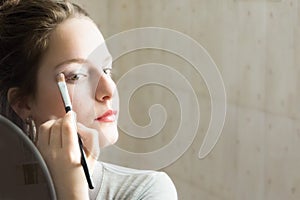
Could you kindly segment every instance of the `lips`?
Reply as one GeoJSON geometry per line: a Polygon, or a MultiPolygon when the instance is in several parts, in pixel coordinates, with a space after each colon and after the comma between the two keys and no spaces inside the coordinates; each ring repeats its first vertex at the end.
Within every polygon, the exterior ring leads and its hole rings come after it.
{"type": "Polygon", "coordinates": [[[102,115],[96,119],[97,121],[102,122],[114,122],[116,118],[117,111],[109,110],[107,111],[102,115]]]}

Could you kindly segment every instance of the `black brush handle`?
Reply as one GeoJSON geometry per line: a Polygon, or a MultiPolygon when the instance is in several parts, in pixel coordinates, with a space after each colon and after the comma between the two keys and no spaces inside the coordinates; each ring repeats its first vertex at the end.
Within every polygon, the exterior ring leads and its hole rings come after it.
{"type": "Polygon", "coordinates": [[[83,150],[83,146],[82,141],[78,133],[78,139],[81,155],[81,164],[84,170],[85,175],[88,183],[88,185],[90,189],[94,189],[94,185],[91,178],[87,164],[84,151],[83,150]]]}

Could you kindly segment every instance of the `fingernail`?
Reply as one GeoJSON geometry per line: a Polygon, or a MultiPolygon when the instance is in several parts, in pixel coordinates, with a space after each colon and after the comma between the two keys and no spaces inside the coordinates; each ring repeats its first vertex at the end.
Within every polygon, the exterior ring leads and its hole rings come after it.
{"type": "Polygon", "coordinates": [[[72,110],[72,115],[75,122],[77,121],[77,114],[73,111],[72,110]]]}
{"type": "Polygon", "coordinates": [[[74,126],[76,129],[77,131],[77,114],[73,111],[71,111],[70,115],[71,113],[71,116],[74,126]]]}

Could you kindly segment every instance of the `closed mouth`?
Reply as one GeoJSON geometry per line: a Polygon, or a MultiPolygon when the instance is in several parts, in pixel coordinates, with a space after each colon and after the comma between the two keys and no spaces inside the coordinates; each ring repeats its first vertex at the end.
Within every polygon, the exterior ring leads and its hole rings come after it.
{"type": "Polygon", "coordinates": [[[97,121],[104,122],[113,122],[117,119],[116,118],[117,111],[111,110],[106,111],[103,115],[99,116],[101,117],[96,118],[97,121]]]}

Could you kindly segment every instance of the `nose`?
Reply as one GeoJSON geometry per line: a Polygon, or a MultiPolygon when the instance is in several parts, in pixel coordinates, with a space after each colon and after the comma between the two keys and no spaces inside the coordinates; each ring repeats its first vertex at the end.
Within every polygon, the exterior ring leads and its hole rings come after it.
{"type": "Polygon", "coordinates": [[[114,91],[116,88],[116,86],[114,82],[109,75],[105,74],[103,74],[99,79],[96,91],[95,97],[97,101],[101,102],[105,102],[112,99],[113,93],[114,95],[114,91]]]}

